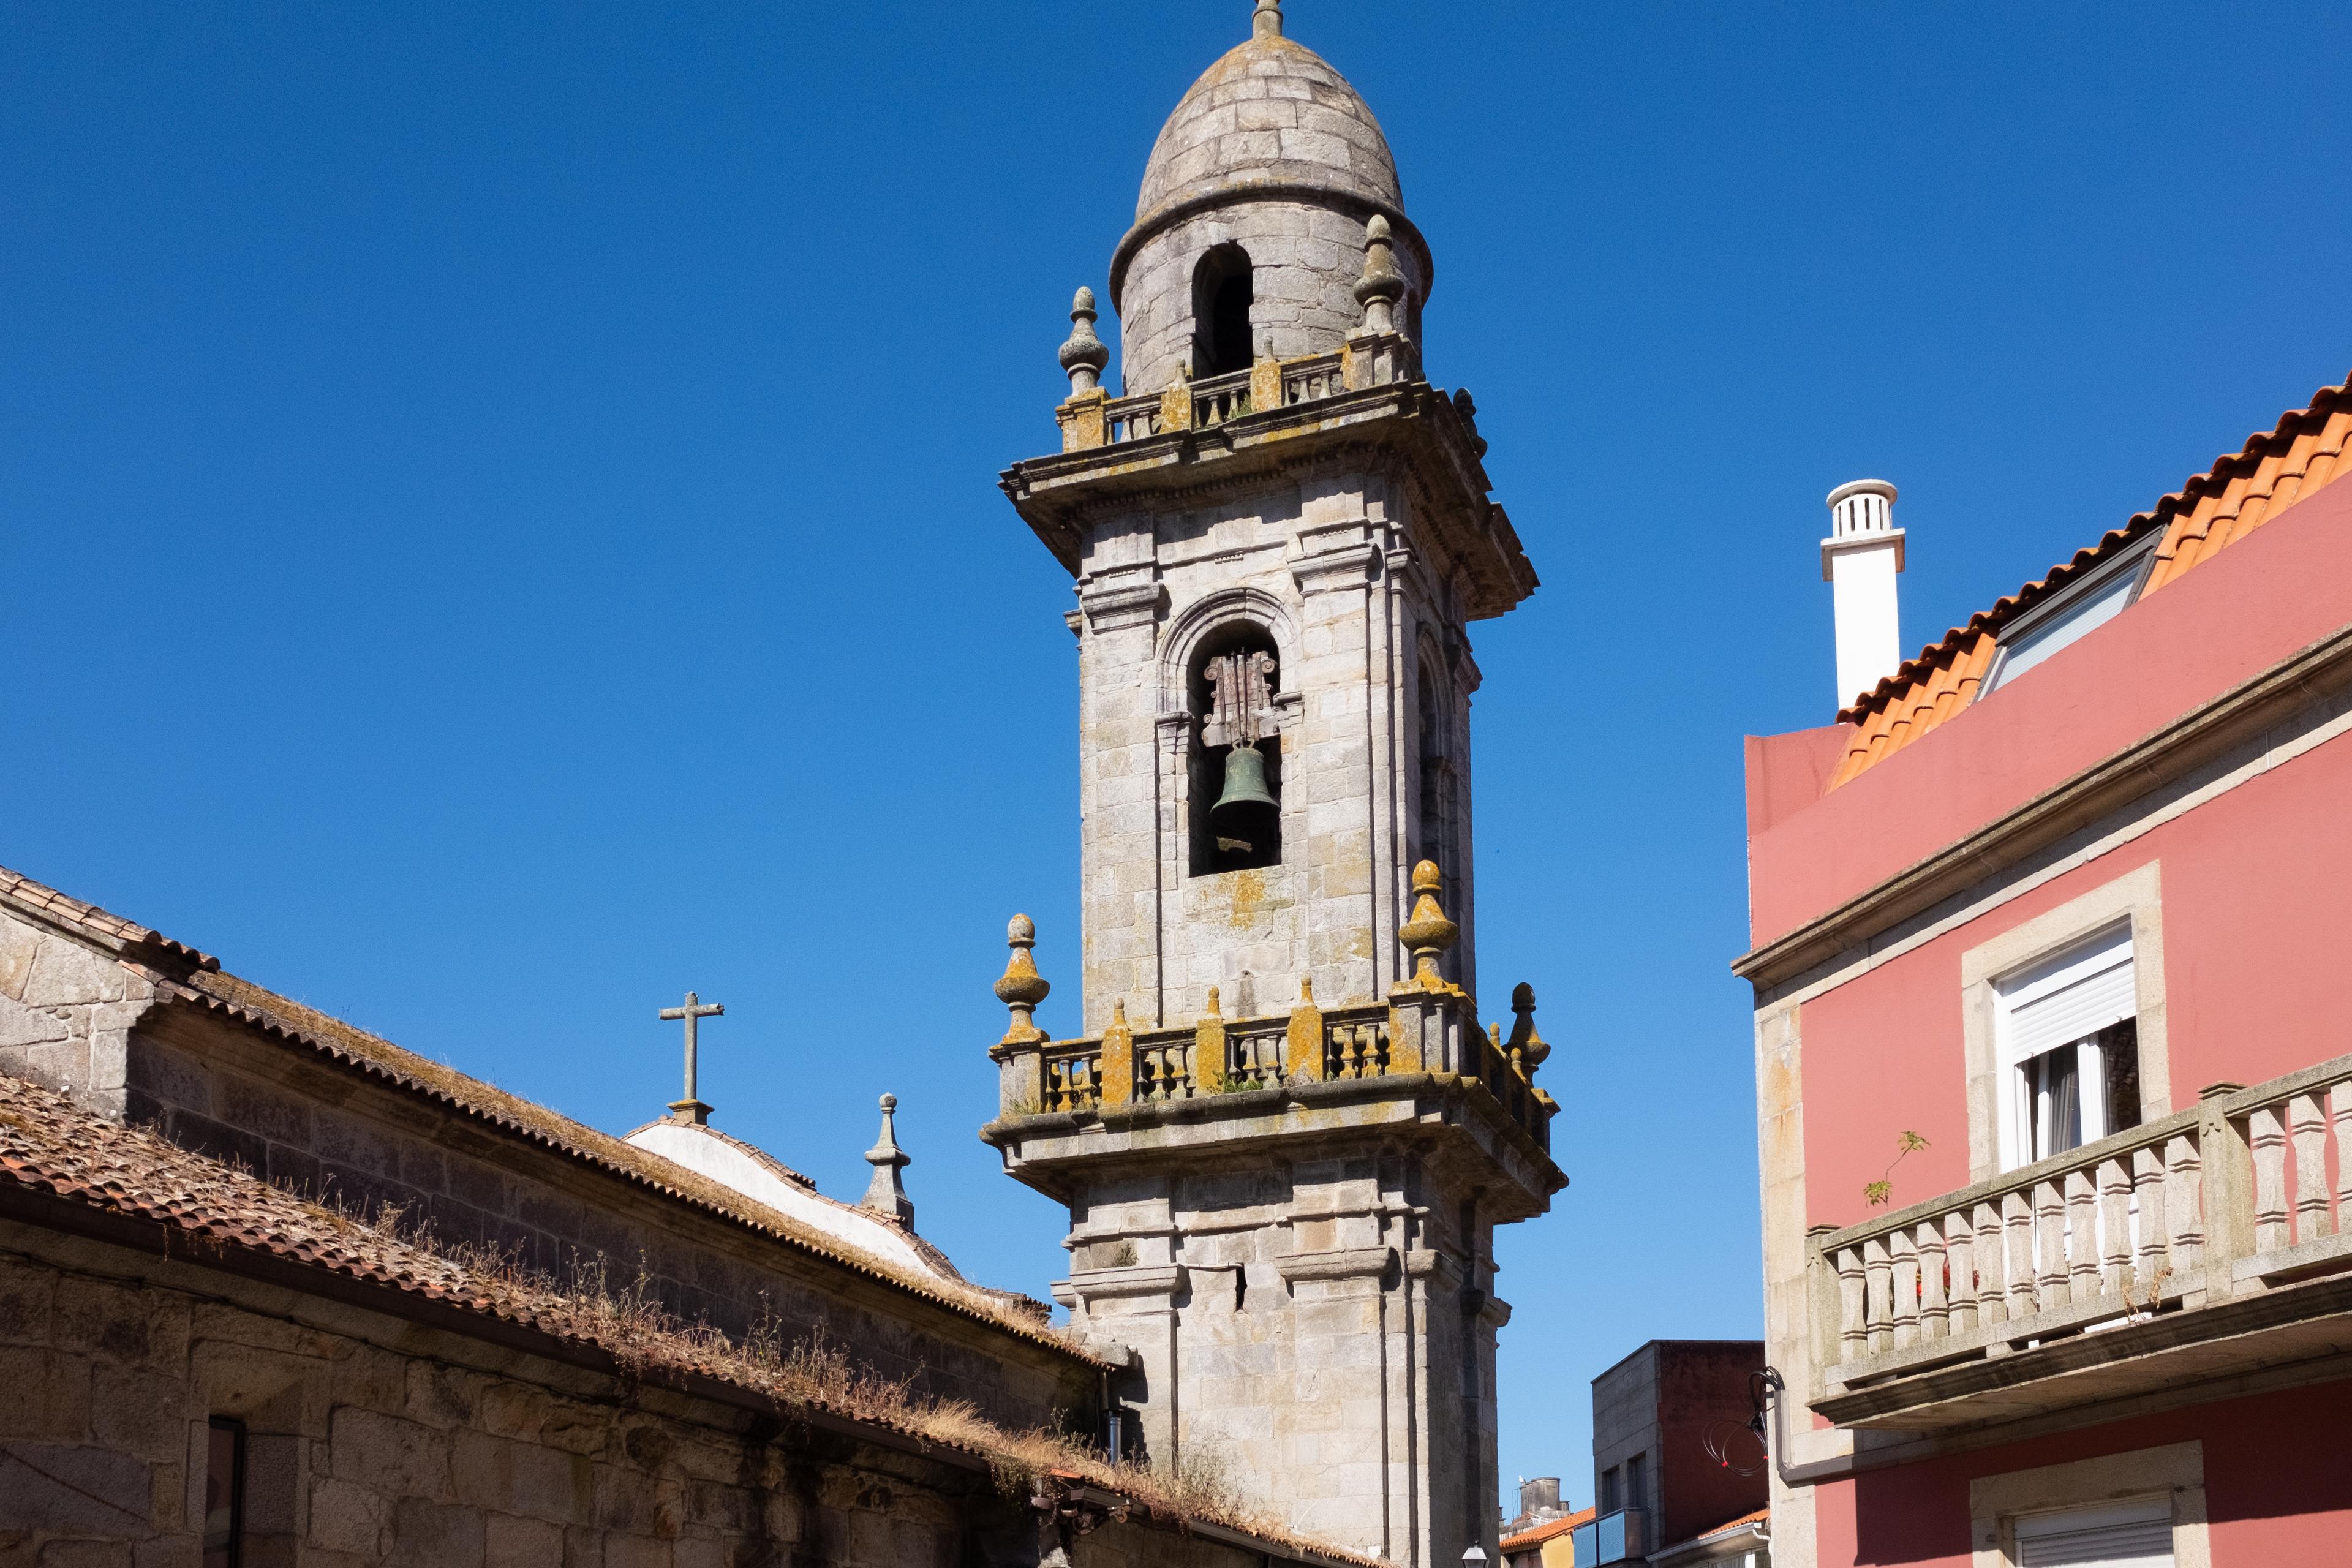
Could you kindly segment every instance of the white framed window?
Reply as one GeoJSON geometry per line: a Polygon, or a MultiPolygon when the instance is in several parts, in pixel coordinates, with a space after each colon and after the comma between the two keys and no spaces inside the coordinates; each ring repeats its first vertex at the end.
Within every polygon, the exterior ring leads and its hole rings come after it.
{"type": "Polygon", "coordinates": [[[2000,633],[1998,658],[1979,687],[1979,698],[1985,697],[2117,616],[2136,600],[2146,579],[2161,531],[2157,531],[2017,618],[2000,633]]]}
{"type": "Polygon", "coordinates": [[[2013,1520],[2016,1568],[2176,1568],[2173,1499],[2168,1494],[2131,1501],[2026,1515],[2013,1520]]]}
{"type": "Polygon", "coordinates": [[[2000,1061],[1999,1095],[2002,1169],[2012,1169],[2050,1158],[2141,1122],[2137,976],[2132,926],[2127,920],[1994,982],[1995,1041],[2000,1061]]]}

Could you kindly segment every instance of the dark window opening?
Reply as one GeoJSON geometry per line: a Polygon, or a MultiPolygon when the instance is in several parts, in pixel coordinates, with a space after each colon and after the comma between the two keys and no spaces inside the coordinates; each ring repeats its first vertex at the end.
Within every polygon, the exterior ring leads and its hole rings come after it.
{"type": "Polygon", "coordinates": [[[1599,1512],[1609,1513],[1618,1511],[1622,1506],[1620,1491],[1620,1470],[1614,1466],[1602,1472],[1600,1488],[1599,1512]]]}
{"type": "Polygon", "coordinates": [[[1204,256],[1195,270],[1194,289],[1195,376],[1212,376],[1249,369],[1254,358],[1251,315],[1254,300],[1254,272],[1250,258],[1239,245],[1228,244],[1214,247],[1204,256]]]}
{"type": "Polygon", "coordinates": [[[1194,663],[1189,683],[1194,733],[1189,754],[1188,805],[1192,875],[1202,876],[1275,866],[1282,862],[1281,804],[1283,760],[1272,697],[1279,689],[1278,662],[1271,638],[1261,628],[1242,623],[1207,643],[1194,663]]]}
{"type": "Polygon", "coordinates": [[[1420,793],[1416,858],[1432,860],[1449,877],[1460,876],[1462,869],[1455,862],[1452,831],[1454,779],[1443,716],[1442,689],[1426,661],[1419,668],[1418,707],[1420,793]]]}
{"type": "Polygon", "coordinates": [[[2121,1021],[2102,1031],[2096,1038],[2102,1056],[2104,1085],[2106,1100],[2105,1133],[2109,1135],[2141,1125],[2141,1091],[2137,1035],[2137,1018],[2121,1021]]]}
{"type": "Polygon", "coordinates": [[[213,1417],[208,1431],[202,1568],[240,1568],[245,1511],[246,1430],[243,1424],[227,1417],[213,1417]]]}

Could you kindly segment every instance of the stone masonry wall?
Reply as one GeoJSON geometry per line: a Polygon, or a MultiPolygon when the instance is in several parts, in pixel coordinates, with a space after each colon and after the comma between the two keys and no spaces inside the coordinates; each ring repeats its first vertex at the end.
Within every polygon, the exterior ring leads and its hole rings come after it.
{"type": "MultiPolygon", "coordinates": [[[[209,1418],[230,1415],[247,1428],[245,1561],[252,1568],[967,1568],[1041,1561],[1034,1518],[976,1466],[949,1464],[611,1378],[332,1301],[12,1222],[0,1225],[0,1568],[198,1568],[209,1418]]],[[[1180,1568],[1255,1568],[1262,1553],[1115,1521],[1067,1543],[1076,1568],[1149,1563],[1180,1568]]]]}
{"type": "Polygon", "coordinates": [[[1491,1225],[1463,1217],[1415,1156],[1403,1152],[1326,1158],[1228,1160],[1220,1168],[1181,1174],[1141,1173],[1094,1182],[1073,1205],[1073,1323],[1081,1332],[1132,1346],[1140,1360],[1123,1393],[1140,1417],[1143,1443],[1153,1462],[1211,1474],[1303,1531],[1404,1564],[1452,1563],[1466,1543],[1490,1534],[1496,1456],[1493,1406],[1496,1310],[1492,1303],[1491,1225]]]}
{"type": "Polygon", "coordinates": [[[1468,700],[1475,683],[1465,626],[1446,610],[1443,584],[1418,555],[1402,488],[1381,471],[1340,470],[1298,476],[1268,489],[1160,515],[1133,514],[1099,524],[1087,548],[1079,584],[1085,1032],[1099,1033],[1120,1000],[1137,1026],[1196,1019],[1215,985],[1228,1018],[1286,1012],[1307,978],[1327,1006],[1374,1004],[1398,977],[1402,960],[1394,934],[1409,906],[1410,868],[1423,843],[1419,681],[1425,663],[1444,672],[1435,701],[1453,765],[1459,865],[1445,865],[1447,907],[1466,935],[1446,963],[1454,978],[1471,984],[1475,889],[1468,850],[1468,700]],[[1264,628],[1279,649],[1284,858],[1278,867],[1194,877],[1191,868],[1191,794],[1188,665],[1204,637],[1238,619],[1264,628]]]}
{"type": "Polygon", "coordinates": [[[152,988],[135,973],[67,939],[0,916],[0,1071],[37,1082],[111,1118],[155,1127],[177,1144],[238,1164],[290,1190],[368,1209],[394,1205],[442,1241],[485,1245],[555,1277],[600,1258],[616,1287],[638,1277],[682,1320],[705,1320],[736,1336],[768,1316],[792,1339],[822,1330],[883,1374],[972,1402],[1015,1428],[1083,1415],[1095,1401],[1093,1371],[1065,1354],[819,1259],[517,1137],[503,1137],[456,1111],[323,1061],[311,1051],[212,1015],[152,1006],[152,988]]]}

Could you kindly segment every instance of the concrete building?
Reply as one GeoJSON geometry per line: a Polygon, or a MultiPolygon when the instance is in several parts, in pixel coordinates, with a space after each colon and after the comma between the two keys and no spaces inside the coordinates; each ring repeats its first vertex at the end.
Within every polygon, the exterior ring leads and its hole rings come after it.
{"type": "MultiPolygon", "coordinates": [[[[1652,1341],[1593,1380],[1595,1540],[1607,1531],[1601,1521],[1621,1512],[1640,1516],[1622,1532],[1631,1562],[1714,1531],[1765,1504],[1761,1446],[1748,1436],[1765,1349],[1761,1342],[1743,1341],[1652,1341]]],[[[1598,1552],[1587,1555],[1583,1568],[1611,1560],[1598,1552]]]]}
{"type": "Polygon", "coordinates": [[[1882,663],[1829,726],[1748,742],[1752,950],[1734,966],[1754,985],[1769,1347],[1778,1385],[1770,1531],[1782,1568],[1892,1563],[1972,1568],[2060,1562],[2150,1567],[2343,1561],[2352,1463],[2343,1411],[2352,1385],[2352,1058],[2342,1053],[2336,956],[2352,937],[2352,836],[2340,805],[2352,778],[2352,485],[2343,485],[2352,398],[2338,385],[1899,666],[1882,663]]]}
{"type": "Polygon", "coordinates": [[[1434,272],[1371,111],[1329,65],[1286,36],[1276,0],[1260,0],[1252,35],[1203,74],[1166,121],[1108,280],[1127,343],[1123,395],[1110,395],[1091,289],[1076,300],[1058,453],[1015,464],[1003,489],[1075,587],[1083,837],[1082,1039],[1048,1041],[1030,1019],[1044,993],[1026,919],[1013,921],[999,1117],[986,1131],[1014,1177],[1069,1205],[1073,1329],[1127,1372],[1115,1386],[1123,1436],[1160,1466],[1210,1465],[1295,1528],[1402,1564],[1448,1564],[1496,1543],[1495,1345],[1510,1311],[1496,1289],[1494,1227],[1542,1214],[1565,1180],[1549,1152],[1552,1101],[1532,1080],[1547,1053],[1522,984],[1507,1035],[1477,1009],[1469,734],[1473,624],[1510,611],[1537,579],[1486,475],[1471,401],[1423,380],[1418,324],[1434,272]]]}

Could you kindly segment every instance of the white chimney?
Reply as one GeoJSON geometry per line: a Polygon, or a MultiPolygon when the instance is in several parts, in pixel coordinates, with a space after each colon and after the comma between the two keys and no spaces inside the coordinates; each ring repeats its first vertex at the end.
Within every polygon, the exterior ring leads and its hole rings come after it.
{"type": "Polygon", "coordinates": [[[1843,709],[1896,669],[1903,658],[1898,614],[1898,575],[1905,566],[1905,533],[1892,525],[1892,507],[1897,494],[1895,485],[1880,479],[1860,479],[1838,487],[1826,499],[1832,516],[1832,535],[1822,542],[1822,576],[1833,588],[1839,708],[1843,709]]]}

